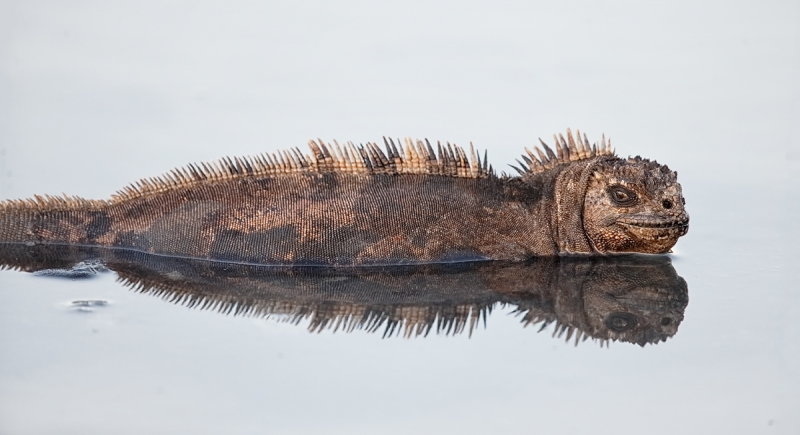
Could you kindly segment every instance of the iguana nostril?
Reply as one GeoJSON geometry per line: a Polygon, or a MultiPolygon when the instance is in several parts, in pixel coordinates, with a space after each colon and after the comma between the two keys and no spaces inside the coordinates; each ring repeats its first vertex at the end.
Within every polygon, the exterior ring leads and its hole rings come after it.
{"type": "Polygon", "coordinates": [[[665,199],[664,201],[663,199],[662,206],[666,209],[671,209],[673,205],[673,203],[669,200],[665,199]]]}

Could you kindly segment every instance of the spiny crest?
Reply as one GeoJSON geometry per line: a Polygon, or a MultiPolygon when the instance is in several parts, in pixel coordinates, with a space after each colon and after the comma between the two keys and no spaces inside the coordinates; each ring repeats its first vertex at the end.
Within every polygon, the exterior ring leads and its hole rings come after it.
{"type": "Polygon", "coordinates": [[[568,128],[566,139],[562,134],[554,135],[555,147],[555,152],[543,141],[539,139],[544,150],[535,145],[534,152],[525,147],[526,155],[522,155],[523,161],[517,160],[520,167],[511,165],[519,174],[540,173],[562,164],[607,155],[611,156],[616,155],[611,148],[610,139],[606,140],[604,135],[599,143],[590,144],[585,134],[581,135],[577,129],[575,138],[568,128]]]}
{"type": "Polygon", "coordinates": [[[342,145],[335,141],[331,144],[326,144],[321,140],[309,140],[310,155],[303,155],[298,147],[249,157],[227,157],[212,163],[191,164],[186,167],[175,169],[161,176],[141,180],[112,195],[113,201],[120,201],[171,190],[208,181],[220,181],[244,177],[263,176],[277,176],[308,172],[327,172],[371,175],[376,174],[425,174],[467,178],[482,178],[494,175],[493,168],[488,165],[486,152],[482,160],[470,143],[470,156],[460,147],[455,145],[438,143],[436,152],[428,141],[405,139],[405,148],[401,143],[384,137],[385,153],[376,143],[356,144],[349,142],[342,145]]]}
{"type": "Polygon", "coordinates": [[[432,331],[446,335],[455,335],[467,331],[470,336],[481,321],[485,324],[494,304],[465,304],[453,306],[421,305],[378,305],[372,306],[363,304],[298,301],[220,294],[199,294],[184,290],[180,282],[172,286],[157,281],[151,282],[134,277],[120,276],[122,284],[138,292],[149,294],[179,305],[204,310],[210,310],[235,316],[270,318],[294,324],[309,320],[309,332],[321,332],[325,330],[351,332],[359,329],[373,334],[383,328],[383,337],[402,335],[407,338],[414,336],[426,336],[432,331]]]}
{"type": "Polygon", "coordinates": [[[307,306],[300,305],[301,310],[285,311],[285,320],[296,324],[306,318],[310,320],[308,328],[312,332],[321,332],[327,329],[335,332],[340,329],[347,332],[358,329],[373,333],[383,328],[383,338],[402,334],[406,339],[415,336],[427,336],[433,329],[437,334],[456,335],[467,331],[470,336],[482,318],[485,326],[487,316],[491,312],[492,306],[470,304],[451,306],[423,305],[377,306],[373,307],[359,304],[331,304],[323,303],[308,310],[307,306]]]}
{"type": "Polygon", "coordinates": [[[610,341],[616,341],[616,339],[612,339],[594,336],[582,328],[559,321],[553,313],[542,313],[535,310],[517,308],[512,314],[522,315],[522,322],[524,327],[531,325],[541,325],[537,332],[543,332],[549,325],[554,324],[552,338],[560,338],[566,333],[565,342],[569,343],[574,335],[574,347],[590,338],[595,342],[599,342],[600,347],[609,347],[610,341]]]}
{"type": "Polygon", "coordinates": [[[102,200],[91,200],[82,198],[75,196],[62,196],[36,195],[32,198],[25,199],[7,200],[0,202],[0,211],[71,211],[75,210],[84,211],[99,210],[106,206],[109,202],[102,200]]]}

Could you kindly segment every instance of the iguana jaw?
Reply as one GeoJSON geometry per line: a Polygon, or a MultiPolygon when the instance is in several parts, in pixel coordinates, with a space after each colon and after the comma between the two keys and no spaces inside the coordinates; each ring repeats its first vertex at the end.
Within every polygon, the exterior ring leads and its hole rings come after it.
{"type": "Polygon", "coordinates": [[[649,215],[635,215],[623,217],[616,220],[617,223],[630,227],[661,229],[666,229],[683,228],[688,232],[689,218],[688,214],[684,214],[677,217],[664,217],[649,215]]]}
{"type": "Polygon", "coordinates": [[[688,214],[684,213],[677,217],[644,216],[638,215],[628,216],[624,216],[616,220],[616,223],[625,230],[631,238],[639,241],[638,245],[643,247],[650,253],[666,253],[673,247],[679,238],[688,232],[689,224],[689,218],[688,214]]]}

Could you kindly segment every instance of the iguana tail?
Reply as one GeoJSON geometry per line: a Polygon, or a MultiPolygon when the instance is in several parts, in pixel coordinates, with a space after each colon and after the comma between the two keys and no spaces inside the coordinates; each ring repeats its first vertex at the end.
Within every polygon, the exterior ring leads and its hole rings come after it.
{"type": "Polygon", "coordinates": [[[108,202],[71,197],[36,196],[31,199],[0,202],[0,243],[58,243],[81,244],[103,244],[97,241],[111,229],[111,220],[107,213],[108,202]]]}

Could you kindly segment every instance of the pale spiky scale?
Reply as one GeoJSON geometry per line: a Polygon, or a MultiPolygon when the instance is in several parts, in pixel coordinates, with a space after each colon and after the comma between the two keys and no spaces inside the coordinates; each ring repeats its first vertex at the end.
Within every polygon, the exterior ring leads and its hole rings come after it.
{"type": "Polygon", "coordinates": [[[421,140],[417,140],[418,154],[422,157],[421,160],[423,164],[425,172],[431,174],[435,173],[434,165],[436,164],[435,159],[435,155],[431,156],[425,143],[421,140]]]}
{"type": "Polygon", "coordinates": [[[539,159],[534,155],[532,151],[527,148],[525,148],[525,150],[532,162],[531,167],[532,172],[539,172],[544,171],[544,167],[539,159]]]}
{"type": "Polygon", "coordinates": [[[558,134],[554,134],[553,137],[553,146],[556,150],[556,152],[547,152],[548,146],[543,143],[542,144],[543,147],[545,147],[545,151],[549,160],[558,160],[558,149],[560,148],[558,140],[558,134]],[[550,154],[552,153],[553,155],[550,154]]]}
{"type": "Polygon", "coordinates": [[[592,146],[589,142],[587,138],[585,132],[583,135],[583,141],[584,149],[587,153],[587,157],[595,157],[592,146]]]}
{"type": "Polygon", "coordinates": [[[345,152],[345,156],[347,165],[347,172],[353,172],[357,170],[359,162],[358,154],[355,149],[352,142],[348,142],[343,143],[343,148],[345,152]]]}
{"type": "Polygon", "coordinates": [[[368,157],[367,157],[363,146],[360,145],[356,146],[353,142],[349,142],[360,158],[357,161],[359,170],[368,170],[369,166],[367,165],[368,157]]]}
{"type": "Polygon", "coordinates": [[[457,162],[454,155],[451,144],[448,141],[443,148],[443,153],[444,159],[443,159],[445,166],[447,175],[452,176],[457,175],[457,162]]]}
{"type": "Polygon", "coordinates": [[[424,140],[425,146],[426,144],[426,149],[428,153],[429,159],[435,162],[437,161],[437,156],[427,138],[424,140]]]}
{"type": "MultiPolygon", "coordinates": [[[[288,161],[290,161],[293,172],[295,172],[303,168],[299,160],[291,151],[292,150],[284,150],[284,152],[288,161]]],[[[247,168],[243,166],[242,167],[245,171],[247,168]]]]}
{"type": "MultiPolygon", "coordinates": [[[[555,142],[554,146],[559,161],[565,161],[565,154],[564,150],[558,153],[559,150],[563,149],[568,153],[568,147],[567,148],[566,143],[562,134],[554,135],[555,142]]],[[[568,154],[567,155],[568,160],[568,154]]]]}
{"type": "Polygon", "coordinates": [[[397,142],[397,147],[398,153],[396,154],[402,158],[406,158],[406,153],[403,144],[403,143],[398,137],[397,142]]]}
{"type": "Polygon", "coordinates": [[[543,142],[542,141],[542,145],[549,161],[557,160],[557,156],[549,146],[543,142]]]}
{"type": "Polygon", "coordinates": [[[448,157],[450,161],[450,174],[454,176],[458,176],[458,161],[457,154],[454,150],[453,146],[448,142],[446,144],[448,157]]]}
{"type": "Polygon", "coordinates": [[[587,150],[581,136],[580,130],[576,130],[576,135],[575,137],[577,142],[576,149],[578,153],[578,159],[576,160],[580,160],[591,157],[587,154],[587,150]]]}
{"type": "Polygon", "coordinates": [[[555,150],[557,159],[560,161],[568,160],[568,150],[560,144],[558,138],[555,134],[554,136],[555,140],[555,150]],[[565,152],[566,150],[567,154],[565,156],[565,152]]]}
{"type": "Polygon", "coordinates": [[[480,169],[479,160],[472,142],[470,142],[471,168],[473,177],[477,177],[480,172],[480,169]]]}
{"type": "Polygon", "coordinates": [[[437,151],[439,158],[439,163],[443,170],[442,174],[446,174],[447,172],[445,171],[447,167],[448,162],[447,155],[444,151],[440,141],[439,143],[437,140],[437,151]]]}
{"type": "Polygon", "coordinates": [[[319,142],[321,146],[321,149],[323,153],[324,159],[329,165],[333,163],[333,158],[330,152],[329,146],[326,144],[320,139],[319,142]]]}
{"type": "Polygon", "coordinates": [[[375,173],[382,173],[383,166],[382,165],[380,159],[374,151],[374,149],[371,143],[367,141],[366,145],[362,145],[363,153],[366,154],[365,158],[365,162],[370,170],[375,173]]]}
{"type": "Polygon", "coordinates": [[[285,162],[285,169],[287,173],[289,173],[293,172],[294,167],[294,163],[292,157],[285,151],[287,150],[280,150],[279,153],[283,162],[285,162]]]}
{"type": "MultiPolygon", "coordinates": [[[[286,160],[286,159],[283,153],[279,152],[276,155],[276,156],[280,163],[280,167],[281,173],[283,173],[288,174],[290,165],[286,160]]],[[[325,158],[326,164],[327,167],[327,162],[328,158],[325,158]]],[[[323,146],[322,150],[325,150],[324,145],[323,146]]]]}
{"type": "Polygon", "coordinates": [[[351,172],[350,161],[350,157],[348,148],[346,143],[344,144],[340,144],[334,140],[334,147],[338,147],[338,151],[337,151],[340,155],[336,164],[338,169],[333,170],[340,170],[344,172],[351,172]]]}
{"type": "Polygon", "coordinates": [[[292,154],[295,156],[299,163],[301,168],[306,168],[308,167],[308,163],[301,151],[296,147],[292,147],[291,150],[292,154]]]}
{"type": "MultiPolygon", "coordinates": [[[[323,160],[324,157],[320,148],[316,141],[312,139],[308,141],[308,145],[311,150],[314,160],[319,162],[319,161],[323,160]]],[[[269,154],[267,154],[267,158],[271,158],[269,154]]]]}
{"type": "MultiPolygon", "coordinates": [[[[538,147],[534,147],[534,149],[537,153],[543,166],[546,166],[549,160],[549,157],[538,147]]],[[[540,139],[539,138],[541,145],[545,148],[547,148],[547,145],[540,139]]]]}
{"type": "Polygon", "coordinates": [[[519,165],[519,169],[518,169],[512,165],[510,165],[514,168],[521,174],[530,172],[530,168],[524,163],[518,159],[516,159],[516,161],[519,165]]]}
{"type": "Polygon", "coordinates": [[[387,157],[383,152],[383,150],[376,144],[378,143],[372,143],[371,146],[375,156],[376,156],[380,163],[381,167],[388,167],[389,165],[389,161],[387,157]]]}
{"type": "Polygon", "coordinates": [[[539,158],[536,156],[534,154],[529,148],[525,147],[524,150],[532,161],[537,162],[539,162],[539,158]]]}
{"type": "Polygon", "coordinates": [[[415,150],[420,161],[424,162],[428,160],[428,156],[423,142],[422,141],[418,139],[416,140],[410,139],[411,143],[412,143],[416,146],[415,150]]]}
{"type": "Polygon", "coordinates": [[[460,171],[459,176],[463,177],[470,178],[471,175],[469,169],[470,167],[468,158],[465,151],[462,148],[458,147],[456,149],[459,155],[459,162],[460,168],[459,166],[460,171]]]}
{"type": "Polygon", "coordinates": [[[418,173],[427,173],[425,160],[423,156],[420,152],[420,147],[415,142],[412,138],[407,138],[407,143],[406,150],[411,153],[414,171],[418,173]]]}
{"type": "Polygon", "coordinates": [[[365,169],[369,171],[372,169],[372,166],[368,164],[368,157],[365,148],[363,144],[357,144],[353,142],[348,142],[352,152],[355,157],[355,162],[357,169],[365,169]]]}
{"type": "Polygon", "coordinates": [[[418,166],[415,148],[410,138],[404,138],[405,146],[405,152],[403,156],[409,168],[413,171],[418,171],[418,166]]]}
{"type": "Polygon", "coordinates": [[[350,141],[346,141],[344,145],[348,158],[348,164],[349,172],[353,172],[358,170],[362,161],[360,154],[356,148],[354,143],[350,141]]]}
{"type": "Polygon", "coordinates": [[[574,161],[579,160],[583,158],[575,143],[571,130],[567,128],[567,133],[569,152],[569,160],[574,161]]]}
{"type": "Polygon", "coordinates": [[[331,152],[334,170],[343,170],[345,167],[345,161],[342,149],[337,140],[333,140],[332,145],[328,147],[331,152]]]}
{"type": "Polygon", "coordinates": [[[559,145],[565,148],[568,148],[567,143],[563,134],[560,133],[557,135],[558,137],[557,145],[559,145]]]}

